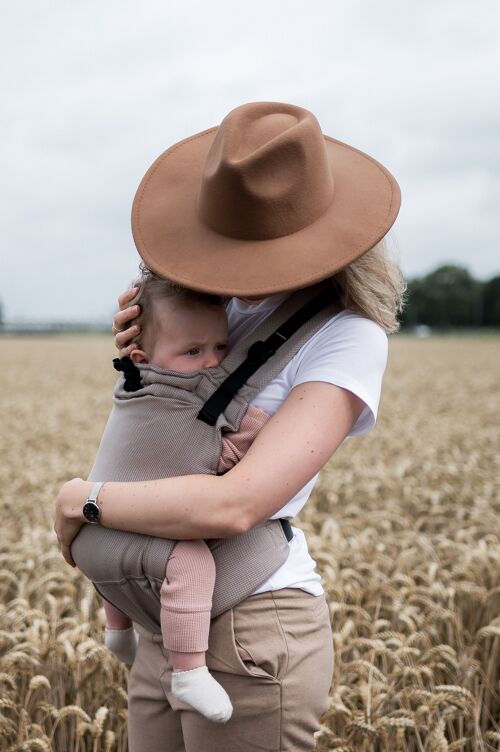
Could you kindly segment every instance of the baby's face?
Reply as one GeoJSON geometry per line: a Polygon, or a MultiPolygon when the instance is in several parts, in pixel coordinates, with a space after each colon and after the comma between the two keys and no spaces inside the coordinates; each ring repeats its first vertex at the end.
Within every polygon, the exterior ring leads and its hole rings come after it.
{"type": "Polygon", "coordinates": [[[156,336],[148,356],[148,362],[168,370],[190,372],[218,366],[227,354],[228,340],[228,326],[227,317],[223,306],[194,305],[190,307],[175,300],[165,300],[155,301],[155,316],[157,323],[156,336]]]}

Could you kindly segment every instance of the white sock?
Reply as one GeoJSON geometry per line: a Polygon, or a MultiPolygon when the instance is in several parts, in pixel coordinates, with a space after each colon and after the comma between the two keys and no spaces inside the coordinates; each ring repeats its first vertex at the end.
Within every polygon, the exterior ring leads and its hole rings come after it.
{"type": "Polygon", "coordinates": [[[105,646],[122,662],[130,666],[134,661],[138,640],[138,635],[133,627],[122,629],[113,629],[105,626],[105,646]]]}
{"type": "Polygon", "coordinates": [[[174,696],[180,700],[188,704],[210,720],[218,722],[227,722],[231,717],[233,708],[227,693],[209,672],[207,666],[203,666],[191,670],[172,673],[171,689],[174,696]]]}

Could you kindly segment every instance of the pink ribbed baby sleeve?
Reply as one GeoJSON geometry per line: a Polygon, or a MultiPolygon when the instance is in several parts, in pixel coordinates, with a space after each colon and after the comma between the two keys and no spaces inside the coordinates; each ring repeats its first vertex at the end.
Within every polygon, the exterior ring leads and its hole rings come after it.
{"type": "Polygon", "coordinates": [[[235,432],[222,433],[222,446],[221,455],[218,466],[218,473],[225,472],[231,468],[243,457],[261,429],[270,418],[269,414],[260,408],[253,405],[249,404],[246,412],[241,421],[239,430],[235,432]]]}

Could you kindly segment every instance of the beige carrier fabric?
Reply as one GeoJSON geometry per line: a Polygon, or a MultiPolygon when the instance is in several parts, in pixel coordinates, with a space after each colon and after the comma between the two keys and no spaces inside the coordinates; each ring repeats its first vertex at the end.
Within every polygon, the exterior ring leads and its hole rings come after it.
{"type": "MultiPolygon", "coordinates": [[[[103,435],[89,480],[114,481],[133,481],[200,473],[216,474],[221,448],[221,431],[236,431],[251,399],[275,377],[303,345],[340,307],[332,293],[333,302],[306,323],[282,345],[274,355],[251,376],[212,426],[196,418],[201,406],[245,358],[249,347],[255,341],[265,339],[312,297],[325,288],[323,284],[294,293],[250,335],[235,346],[219,367],[188,374],[165,370],[149,365],[140,366],[143,388],[134,392],[124,391],[122,378],[117,382],[114,393],[114,405],[103,435]]],[[[160,632],[160,587],[165,575],[165,567],[175,541],[85,524],[75,539],[71,551],[76,564],[94,583],[101,595],[126,613],[135,621],[151,632],[160,632]]],[[[207,541],[214,556],[217,572],[212,611],[213,618],[243,600],[284,563],[289,553],[288,543],[280,523],[275,520],[265,522],[239,537],[207,541]]]]}

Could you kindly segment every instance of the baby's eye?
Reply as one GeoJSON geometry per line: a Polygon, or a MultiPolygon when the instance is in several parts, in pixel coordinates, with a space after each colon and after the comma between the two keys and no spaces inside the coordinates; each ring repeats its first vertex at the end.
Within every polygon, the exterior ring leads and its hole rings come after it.
{"type": "Polygon", "coordinates": [[[194,356],[198,355],[200,352],[200,348],[195,347],[190,349],[186,352],[187,355],[194,356]]]}
{"type": "Polygon", "coordinates": [[[217,350],[222,351],[228,350],[227,349],[228,345],[226,344],[228,343],[221,343],[216,346],[217,350]]]}

